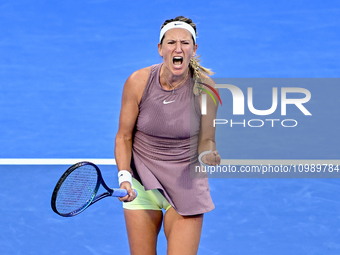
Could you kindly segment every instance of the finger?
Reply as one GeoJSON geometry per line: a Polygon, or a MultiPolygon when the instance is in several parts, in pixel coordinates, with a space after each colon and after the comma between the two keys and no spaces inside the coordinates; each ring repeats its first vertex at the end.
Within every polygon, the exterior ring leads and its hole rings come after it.
{"type": "Polygon", "coordinates": [[[220,155],[219,155],[217,150],[216,150],[214,151],[213,152],[213,159],[214,165],[219,165],[220,161],[220,155]]]}
{"type": "Polygon", "coordinates": [[[217,157],[217,164],[220,165],[221,161],[221,156],[219,154],[217,157]]]}
{"type": "Polygon", "coordinates": [[[219,156],[214,155],[213,157],[212,155],[211,162],[214,166],[215,166],[219,164],[219,156]]]}
{"type": "Polygon", "coordinates": [[[122,202],[124,202],[128,200],[129,196],[130,195],[127,195],[123,197],[118,197],[118,199],[122,202]]]}
{"type": "Polygon", "coordinates": [[[219,158],[217,157],[215,157],[215,164],[218,165],[219,165],[219,158]]]}
{"type": "Polygon", "coordinates": [[[202,162],[208,165],[213,165],[215,166],[220,164],[221,159],[220,155],[219,155],[217,150],[211,152],[210,153],[203,156],[202,158],[202,162]]]}
{"type": "Polygon", "coordinates": [[[215,153],[216,152],[212,152],[208,154],[209,160],[210,163],[214,164],[215,160],[215,156],[216,158],[215,153]]]}
{"type": "Polygon", "coordinates": [[[120,189],[124,189],[128,191],[127,192],[128,194],[126,196],[118,198],[120,201],[125,202],[129,202],[133,200],[135,198],[133,190],[131,187],[131,184],[128,182],[124,182],[120,185],[120,189]]]}
{"type": "Polygon", "coordinates": [[[129,194],[123,197],[117,198],[122,202],[129,202],[133,201],[136,197],[136,194],[133,189],[130,193],[127,193],[129,194]]]}
{"type": "Polygon", "coordinates": [[[129,202],[133,201],[136,197],[136,193],[135,193],[134,189],[130,189],[132,188],[128,189],[127,188],[128,193],[128,197],[127,201],[129,202]]]}
{"type": "Polygon", "coordinates": [[[205,155],[205,157],[204,162],[202,159],[203,163],[204,163],[208,165],[213,165],[214,159],[214,157],[212,151],[211,153],[205,155]]]}
{"type": "Polygon", "coordinates": [[[220,162],[221,158],[219,154],[217,154],[215,158],[218,165],[219,163],[220,165],[220,162]]]}
{"type": "Polygon", "coordinates": [[[135,189],[131,189],[131,190],[130,194],[129,192],[130,196],[133,196],[134,198],[138,196],[137,195],[135,189]]]}

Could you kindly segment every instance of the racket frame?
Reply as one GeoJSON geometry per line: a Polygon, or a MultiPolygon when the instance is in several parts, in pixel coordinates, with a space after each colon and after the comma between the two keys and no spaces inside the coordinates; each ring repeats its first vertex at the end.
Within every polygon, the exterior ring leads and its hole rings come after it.
{"type": "Polygon", "coordinates": [[[75,164],[68,168],[65,172],[60,178],[55,187],[52,195],[51,204],[52,210],[59,215],[65,217],[71,217],[76,215],[82,212],[91,205],[104,198],[109,196],[113,196],[114,190],[114,189],[109,188],[104,181],[100,170],[96,165],[90,162],[84,161],[75,164]],[[70,174],[78,168],[85,165],[90,165],[94,167],[96,169],[97,173],[97,182],[92,196],[83,207],[69,213],[61,213],[57,210],[56,206],[56,202],[58,194],[58,192],[63,183],[67,178],[70,174]],[[98,195],[97,195],[100,185],[101,185],[108,191],[98,195]]]}

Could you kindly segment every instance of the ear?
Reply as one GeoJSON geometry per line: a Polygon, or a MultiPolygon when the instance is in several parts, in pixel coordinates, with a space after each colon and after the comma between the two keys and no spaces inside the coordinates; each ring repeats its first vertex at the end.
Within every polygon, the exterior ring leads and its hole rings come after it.
{"type": "Polygon", "coordinates": [[[194,47],[192,58],[193,57],[196,55],[197,48],[197,44],[195,44],[194,47]]]}
{"type": "Polygon", "coordinates": [[[159,42],[158,45],[158,51],[161,57],[163,57],[162,48],[162,46],[159,42]]]}

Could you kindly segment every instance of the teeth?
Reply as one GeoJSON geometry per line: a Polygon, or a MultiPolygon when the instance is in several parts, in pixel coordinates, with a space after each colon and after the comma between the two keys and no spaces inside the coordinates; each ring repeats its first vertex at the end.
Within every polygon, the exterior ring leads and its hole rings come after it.
{"type": "Polygon", "coordinates": [[[174,65],[181,65],[183,60],[183,57],[181,57],[175,56],[174,58],[173,56],[173,61],[174,65]]]}

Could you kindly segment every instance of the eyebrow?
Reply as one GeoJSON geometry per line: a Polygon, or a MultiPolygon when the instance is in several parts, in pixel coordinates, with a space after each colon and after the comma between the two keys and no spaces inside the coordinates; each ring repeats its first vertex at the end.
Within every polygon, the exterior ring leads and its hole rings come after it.
{"type": "MultiPolygon", "coordinates": [[[[175,39],[167,39],[164,41],[169,42],[178,41],[175,39]]],[[[180,42],[190,42],[190,39],[181,39],[180,42]]]]}

